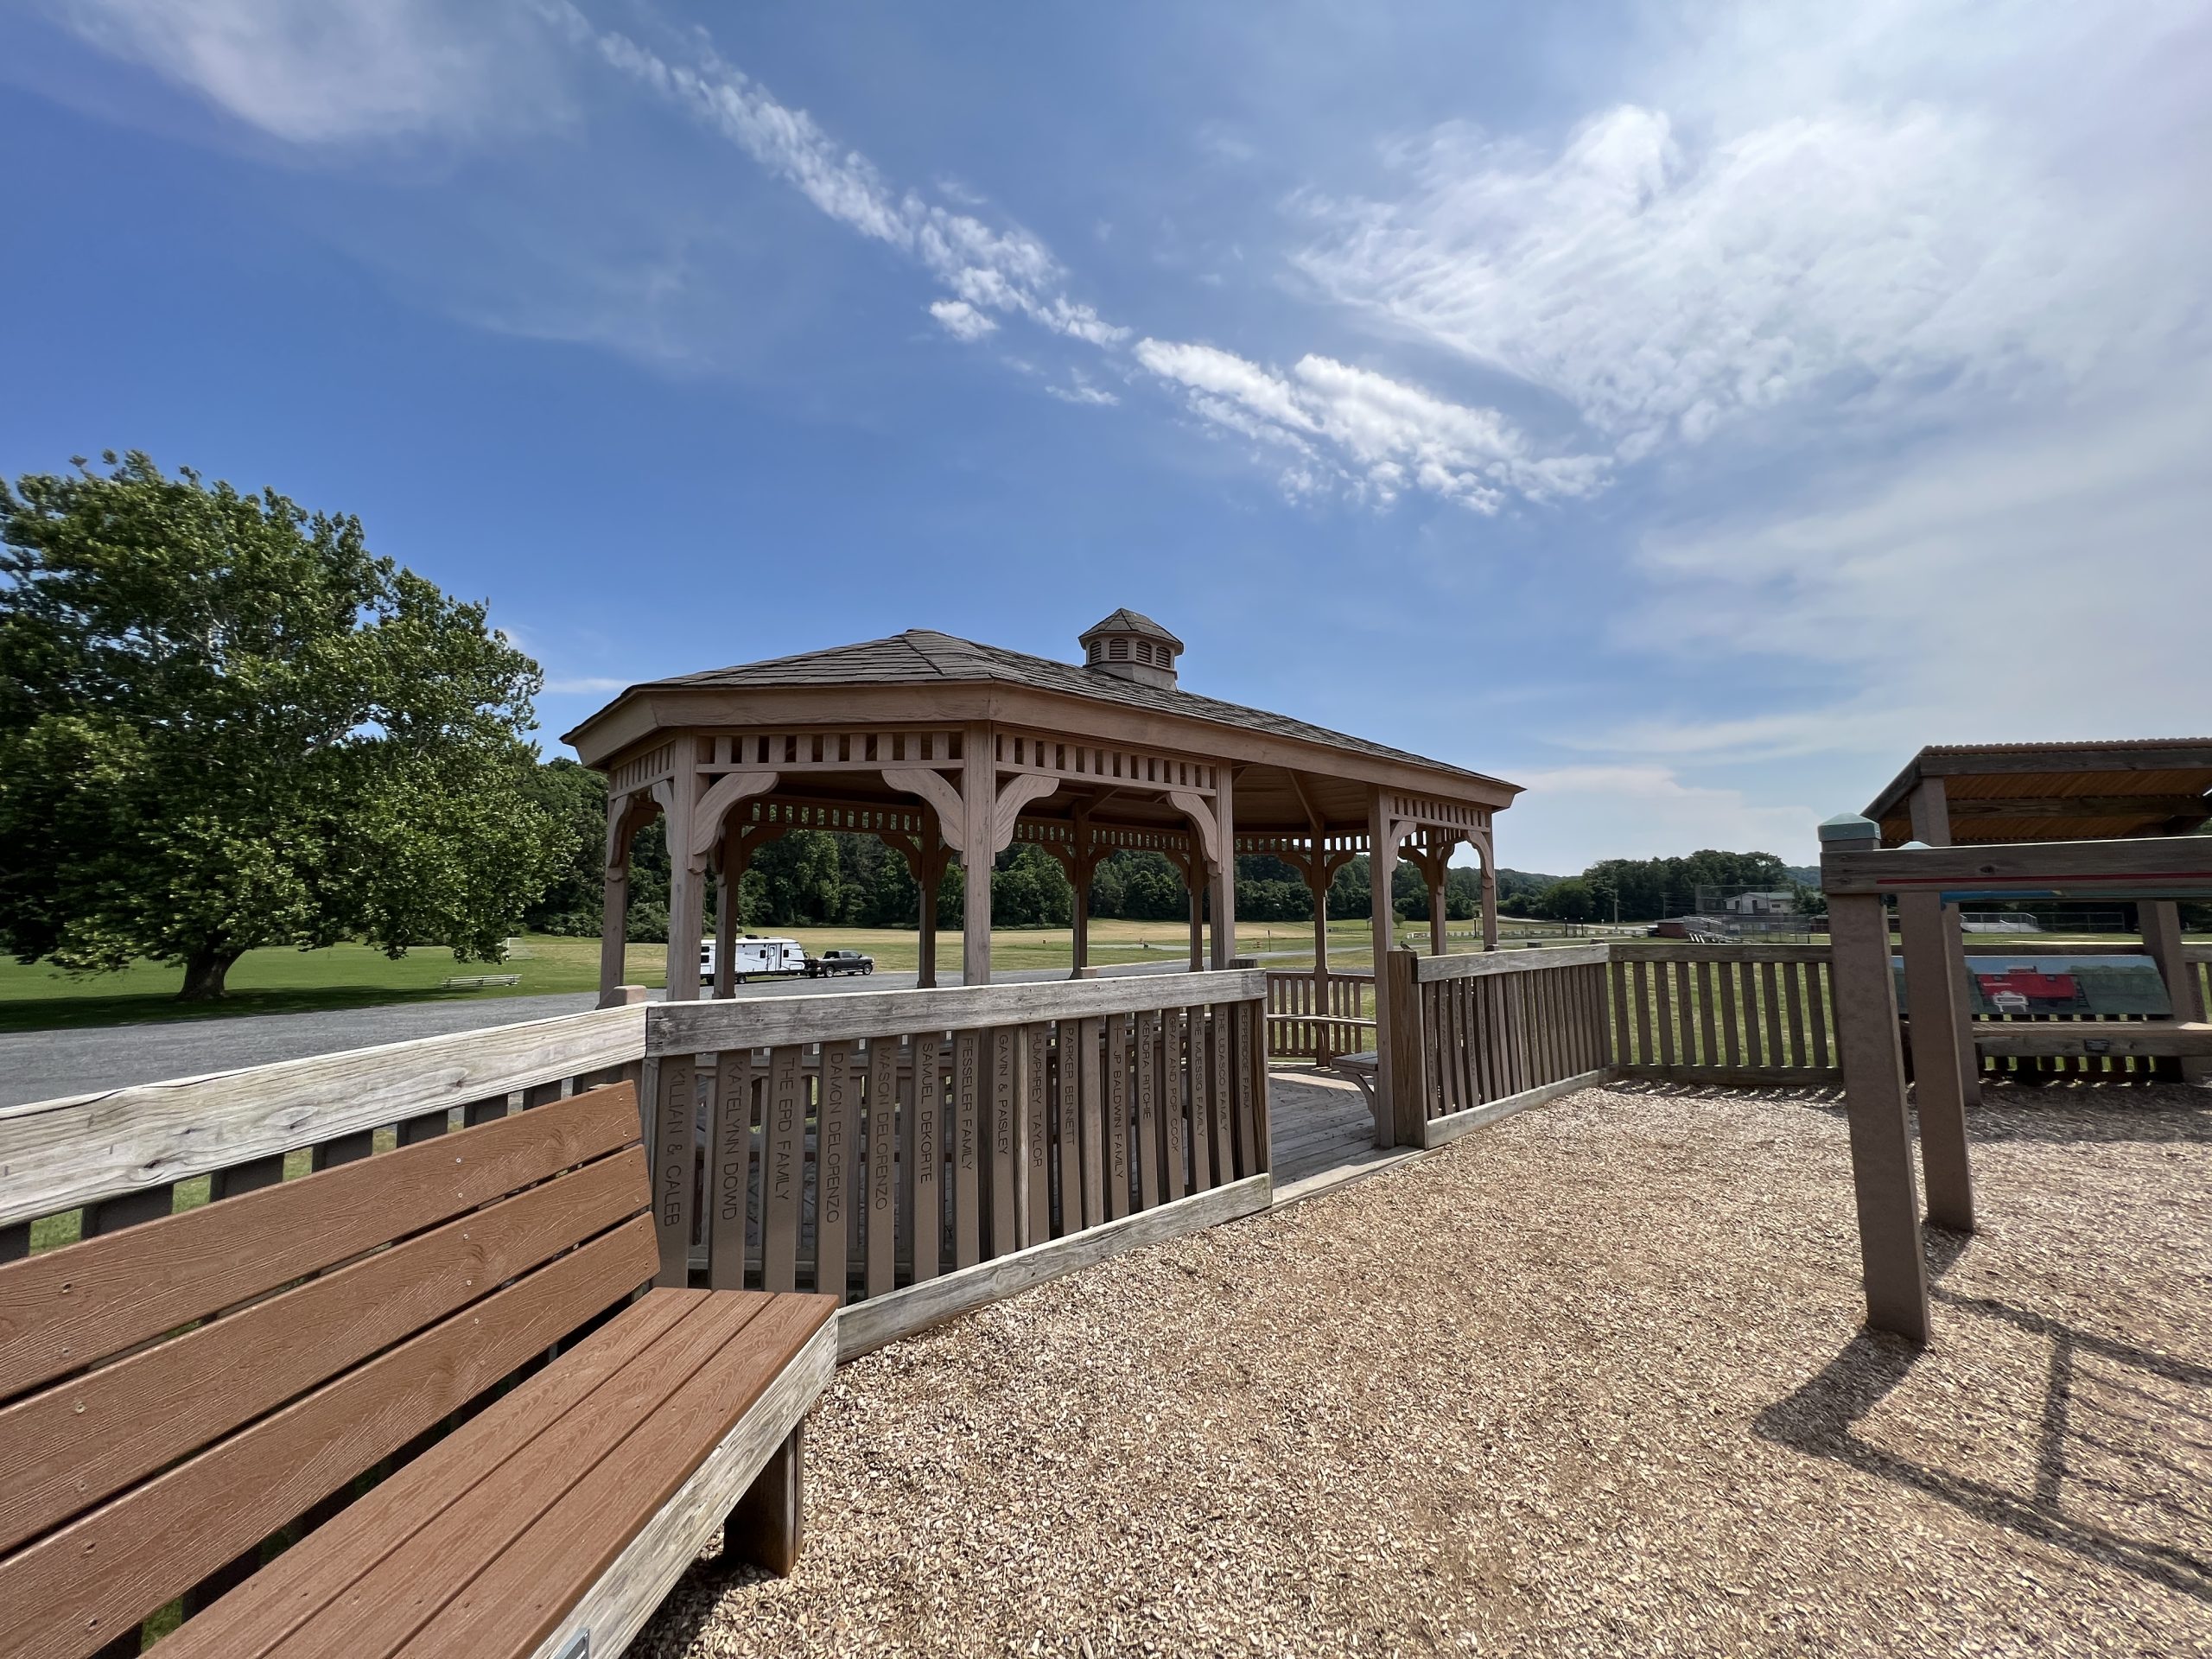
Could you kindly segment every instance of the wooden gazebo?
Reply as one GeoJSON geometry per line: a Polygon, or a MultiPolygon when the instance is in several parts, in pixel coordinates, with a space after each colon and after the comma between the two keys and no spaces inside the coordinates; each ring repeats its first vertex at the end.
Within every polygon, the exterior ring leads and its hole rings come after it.
{"type": "MultiPolygon", "coordinates": [[[[1377,961],[1391,945],[1390,877],[1400,855],[1417,864],[1430,888],[1431,949],[1443,950],[1444,873],[1455,848],[1467,842],[1481,861],[1484,944],[1497,944],[1492,819],[1520,791],[1499,779],[1281,715],[1191,693],[1178,685],[1182,642],[1149,618],[1120,609],[1080,635],[1081,664],[1039,658],[927,631],[632,686],[565,738],[610,783],[601,997],[620,995],[631,837],[658,813],[668,821],[671,861],[668,997],[696,999],[704,883],[717,882],[717,995],[728,995],[734,885],[758,847],[798,827],[875,834],[905,857],[920,888],[921,984],[933,984],[938,885],[951,858],[978,872],[1017,840],[1038,844],[1066,868],[1076,892],[1075,971],[1086,973],[1087,891],[1097,863],[1118,849],[1156,850],[1181,868],[1191,892],[1192,969],[1205,968],[1205,913],[1211,900],[1212,967],[1228,967],[1234,951],[1234,855],[1266,853],[1299,870],[1316,899],[1317,974],[1326,973],[1325,894],[1332,878],[1356,853],[1370,853],[1377,961]]],[[[990,979],[991,884],[987,875],[964,882],[963,982],[990,979]]]]}

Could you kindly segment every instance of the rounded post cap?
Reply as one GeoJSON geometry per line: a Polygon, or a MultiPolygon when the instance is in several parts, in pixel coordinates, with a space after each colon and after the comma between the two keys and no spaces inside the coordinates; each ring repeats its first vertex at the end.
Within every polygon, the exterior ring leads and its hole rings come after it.
{"type": "Polygon", "coordinates": [[[1878,826],[1874,821],[1859,815],[1842,813],[1823,821],[1818,827],[1819,840],[1823,843],[1838,842],[1877,840],[1879,834],[1878,826]]]}

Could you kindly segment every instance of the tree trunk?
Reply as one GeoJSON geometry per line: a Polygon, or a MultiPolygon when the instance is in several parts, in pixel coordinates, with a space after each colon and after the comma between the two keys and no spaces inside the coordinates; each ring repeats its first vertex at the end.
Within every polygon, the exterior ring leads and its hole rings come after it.
{"type": "Polygon", "coordinates": [[[185,981],[179,995],[181,1001],[193,1001],[220,999],[225,994],[225,981],[228,970],[244,952],[236,950],[207,949],[194,952],[187,959],[185,981]]]}

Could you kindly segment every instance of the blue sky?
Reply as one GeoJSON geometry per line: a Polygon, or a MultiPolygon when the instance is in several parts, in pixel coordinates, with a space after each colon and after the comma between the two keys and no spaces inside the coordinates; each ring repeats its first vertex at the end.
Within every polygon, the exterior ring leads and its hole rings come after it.
{"type": "Polygon", "coordinates": [[[1184,683],[1419,749],[1531,785],[1499,830],[1502,861],[1539,870],[1722,844],[1810,860],[1817,819],[1861,804],[1921,742],[2200,734],[2212,725],[2212,8],[2203,5],[1518,6],[709,7],[631,0],[37,0],[0,15],[0,121],[12,257],[0,263],[0,467],[11,475],[119,447],[364,518],[372,544],[492,611],[545,665],[547,741],[628,682],[926,626],[1056,656],[1117,604],[1147,611],[1186,639],[1184,683]]]}

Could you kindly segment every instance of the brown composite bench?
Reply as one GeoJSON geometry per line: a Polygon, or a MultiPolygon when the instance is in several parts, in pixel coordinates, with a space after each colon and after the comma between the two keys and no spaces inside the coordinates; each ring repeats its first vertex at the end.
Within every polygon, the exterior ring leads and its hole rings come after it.
{"type": "Polygon", "coordinates": [[[833,1298],[646,1287],[659,1267],[634,1086],[622,1083],[0,1266],[0,1653],[47,1659],[138,1652],[139,1622],[181,1598],[186,1622],[156,1647],[162,1655],[582,1659],[619,1653],[720,1527],[728,1552],[786,1572],[798,1548],[800,1425],[836,1363],[833,1298]]]}
{"type": "Polygon", "coordinates": [[[1381,1122],[1381,1105],[1375,1088],[1379,1068],[1379,1054],[1376,1050],[1333,1057],[1327,1063],[1327,1068],[1353,1082],[1364,1096],[1370,1114],[1379,1130],[1381,1122]]]}

